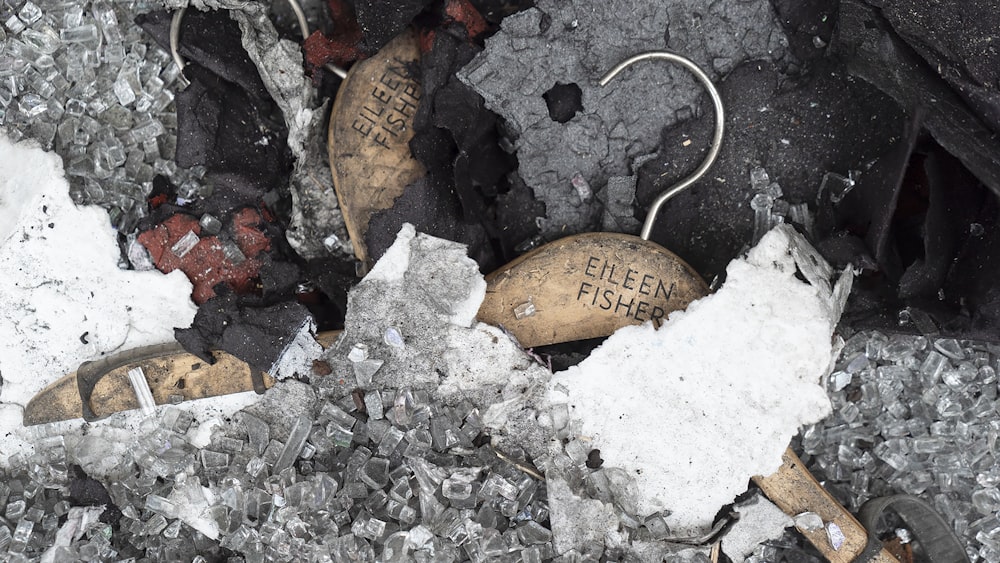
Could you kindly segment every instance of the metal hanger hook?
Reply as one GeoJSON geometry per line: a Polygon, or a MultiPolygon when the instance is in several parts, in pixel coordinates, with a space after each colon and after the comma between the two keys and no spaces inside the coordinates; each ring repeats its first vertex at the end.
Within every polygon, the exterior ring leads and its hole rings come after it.
{"type": "Polygon", "coordinates": [[[711,146],[704,160],[692,174],[661,193],[652,204],[645,219],[640,236],[643,240],[649,240],[653,225],[660,210],[664,203],[699,180],[708,170],[716,159],[721,147],[724,131],[724,109],[720,95],[709,77],[697,64],[682,56],[667,51],[650,51],[633,56],[623,61],[610,70],[600,79],[599,84],[604,86],[625,69],[636,62],[649,59],[665,60],[685,67],[698,79],[707,91],[713,103],[715,115],[715,128],[711,146]]]}
{"type": "MultiPolygon", "coordinates": [[[[183,73],[186,62],[179,52],[179,43],[180,27],[186,11],[186,5],[175,11],[172,16],[169,36],[171,56],[179,70],[179,79],[186,88],[190,83],[183,73]]],[[[304,42],[310,34],[306,17],[298,0],[287,0],[297,19],[301,34],[304,42]]],[[[330,63],[324,66],[342,79],[346,79],[347,71],[330,63]]]]}

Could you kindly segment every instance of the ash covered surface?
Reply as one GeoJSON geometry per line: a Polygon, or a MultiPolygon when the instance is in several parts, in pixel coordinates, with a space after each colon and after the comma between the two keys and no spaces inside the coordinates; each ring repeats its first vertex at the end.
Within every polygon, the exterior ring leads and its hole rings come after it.
{"type": "Polygon", "coordinates": [[[671,49],[685,54],[715,77],[726,74],[745,59],[766,59],[788,65],[787,40],[767,2],[717,3],[705,10],[697,3],[675,2],[663,7],[643,2],[621,1],[586,7],[544,2],[504,20],[499,33],[488,40],[486,50],[458,75],[484,97],[487,107],[503,116],[519,157],[518,173],[546,206],[545,217],[539,221],[541,235],[546,241],[599,226],[600,206],[571,181],[578,175],[594,192],[603,187],[611,175],[629,175],[631,159],[654,151],[662,127],[690,118],[701,90],[684,69],[655,64],[639,65],[603,89],[596,81],[621,60],[641,51],[671,49]],[[551,117],[546,98],[560,97],[559,85],[579,88],[580,104],[569,119],[551,117]]]}
{"type": "MultiPolygon", "coordinates": [[[[290,375],[252,409],[232,417],[246,397],[193,415],[171,408],[142,423],[121,416],[102,426],[63,425],[30,432],[37,449],[0,473],[0,546],[15,561],[50,550],[45,560],[196,559],[292,560],[411,556],[418,560],[573,560],[566,550],[612,558],[705,560],[704,549],[666,545],[666,520],[633,521],[617,510],[624,496],[613,471],[598,468],[581,487],[573,475],[538,482],[531,472],[546,468],[532,414],[536,383],[547,374],[497,329],[473,324],[474,308],[460,297],[476,269],[488,271],[547,239],[594,229],[634,232],[649,200],[701,160],[710,128],[697,85],[680,70],[654,64],[636,67],[603,89],[595,80],[617,62],[638,51],[667,48],[693,58],[714,77],[726,102],[728,134],[718,164],[701,183],[669,203],[653,237],[711,278],[769,228],[784,221],[804,232],[831,263],[861,270],[840,329],[911,330],[923,336],[865,332],[850,339],[829,387],[836,414],[806,431],[801,444],[807,462],[852,509],[868,496],[909,491],[931,501],[966,544],[971,560],[1000,561],[995,448],[996,351],[993,345],[998,328],[997,125],[1000,113],[990,32],[998,24],[992,6],[918,2],[716,2],[710,7],[617,2],[586,10],[547,1],[523,12],[523,2],[417,2],[386,12],[384,2],[306,3],[311,24],[332,39],[333,48],[312,39],[301,56],[294,32],[280,35],[257,3],[197,1],[192,11],[181,43],[195,86],[183,91],[165,45],[166,13],[145,15],[159,47],[132,22],[141,11],[182,3],[58,3],[11,0],[0,4],[0,126],[10,140],[30,138],[62,157],[74,202],[108,208],[126,268],[184,270],[204,303],[190,348],[226,347],[259,366],[290,375]],[[411,149],[430,172],[372,223],[370,246],[401,260],[390,248],[403,223],[468,245],[476,263],[459,258],[455,248],[411,233],[409,252],[447,254],[462,276],[437,263],[410,278],[395,266],[360,285],[349,308],[347,290],[358,281],[325,161],[324,99],[312,97],[302,61],[328,89],[332,82],[317,62],[337,51],[344,63],[373,50],[413,21],[424,31],[421,70],[427,92],[411,149]],[[322,329],[345,325],[348,335],[323,357],[311,336],[313,321],[322,329]],[[171,216],[190,227],[145,247],[171,216]],[[259,310],[294,311],[278,330],[259,310]],[[247,213],[254,214],[259,246],[248,246],[247,213]],[[578,514],[589,514],[588,527],[570,527],[578,514]]],[[[788,535],[757,549],[751,560],[815,556],[788,535]]],[[[21,385],[4,369],[0,403],[21,385]]],[[[565,346],[558,352],[579,361],[586,350],[565,346]]]]}

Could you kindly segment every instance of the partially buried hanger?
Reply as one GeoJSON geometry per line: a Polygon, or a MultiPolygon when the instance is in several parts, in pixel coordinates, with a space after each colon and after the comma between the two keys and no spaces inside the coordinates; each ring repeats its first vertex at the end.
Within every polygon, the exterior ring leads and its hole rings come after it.
{"type": "Polygon", "coordinates": [[[690,302],[706,295],[709,289],[696,271],[676,255],[649,240],[653,226],[664,203],[699,180],[713,164],[720,150],[724,133],[724,111],[721,99],[710,78],[692,61],[670,52],[648,52],[633,56],[611,69],[598,83],[603,87],[636,61],[663,60],[682,65],[690,71],[708,91],[714,107],[715,125],[712,143],[704,160],[693,173],[659,195],[650,208],[639,236],[617,233],[593,233],[570,236],[547,244],[518,258],[487,277],[487,292],[478,317],[481,321],[501,326],[516,336],[522,346],[529,347],[607,336],[620,327],[651,320],[658,326],[670,312],[685,308],[690,302]]]}
{"type": "MultiPolygon", "coordinates": [[[[709,93],[715,112],[715,126],[712,144],[705,159],[692,174],[666,190],[652,203],[639,236],[613,233],[595,233],[571,236],[548,244],[517,259],[487,277],[486,296],[478,315],[480,321],[505,327],[524,347],[531,347],[608,336],[618,328],[651,320],[658,325],[667,315],[710,293],[698,274],[680,258],[649,240],[657,215],[665,202],[702,178],[717,158],[724,134],[724,111],[721,98],[708,76],[693,61],[670,52],[647,52],[629,58],[611,69],[599,82],[602,87],[632,64],[646,60],[663,60],[681,65],[690,70],[709,93]]],[[[799,529],[822,554],[834,563],[847,563],[856,559],[888,563],[897,561],[810,473],[789,447],[783,456],[781,468],[772,475],[753,479],[774,503],[791,516],[812,511],[844,533],[843,542],[834,548],[825,529],[799,529]]]]}

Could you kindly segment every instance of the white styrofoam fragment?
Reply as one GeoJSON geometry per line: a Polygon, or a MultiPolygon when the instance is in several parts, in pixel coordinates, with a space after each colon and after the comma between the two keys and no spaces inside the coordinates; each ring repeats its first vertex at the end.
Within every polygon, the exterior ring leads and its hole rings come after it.
{"type": "Polygon", "coordinates": [[[0,396],[0,466],[6,465],[10,456],[26,450],[25,438],[32,434],[21,427],[22,408],[42,388],[76,369],[81,362],[124,350],[173,340],[173,328],[189,326],[197,308],[190,301],[191,284],[181,271],[171,273],[123,271],[118,268],[119,252],[115,233],[104,210],[91,206],[77,207],[71,200],[59,157],[30,143],[14,144],[0,134],[0,216],[3,220],[0,249],[0,372],[5,380],[0,396]]]}
{"type": "Polygon", "coordinates": [[[324,349],[315,339],[316,329],[315,321],[310,315],[304,321],[267,372],[278,379],[286,379],[301,374],[307,374],[311,372],[312,362],[322,356],[324,349]]]}
{"type": "Polygon", "coordinates": [[[794,525],[793,520],[775,505],[758,493],[750,499],[733,506],[734,510],[740,517],[722,539],[721,546],[722,551],[731,559],[736,562],[742,562],[763,542],[781,538],[785,529],[794,525]]]}
{"type": "MultiPolygon", "coordinates": [[[[453,242],[426,235],[420,235],[419,241],[415,243],[417,236],[416,230],[412,224],[404,223],[395,241],[366,275],[365,280],[371,282],[402,283],[405,277],[407,283],[416,284],[422,283],[421,277],[429,270],[433,270],[421,263],[419,269],[411,272],[411,256],[416,250],[418,259],[427,260],[426,256],[438,250],[444,251],[453,251],[455,246],[453,242]]],[[[470,258],[466,258],[460,263],[456,262],[452,274],[468,286],[468,292],[457,300],[437,302],[438,310],[451,324],[461,327],[469,327],[473,325],[480,306],[485,297],[486,285],[485,279],[478,272],[478,266],[470,258]]]]}
{"type": "Polygon", "coordinates": [[[717,293],[692,303],[686,310],[673,313],[659,331],[648,324],[621,328],[580,364],[552,377],[549,396],[554,403],[566,402],[582,437],[600,450],[606,466],[621,467],[634,476],[639,487],[639,515],[668,511],[667,523],[677,535],[695,535],[708,530],[718,509],[744,490],[751,476],[770,474],[780,466],[782,453],[801,425],[818,421],[831,411],[829,400],[819,382],[828,374],[833,351],[831,337],[843,304],[838,300],[850,290],[850,271],[837,283],[839,294],[824,277],[833,273],[822,264],[796,264],[795,255],[804,256],[798,236],[789,226],[778,226],[744,257],[729,264],[726,282],[717,293]],[[810,284],[796,279],[797,268],[818,283],[810,284]]]}
{"type": "Polygon", "coordinates": [[[396,238],[395,242],[390,246],[379,260],[374,264],[365,277],[369,281],[401,282],[408,268],[411,251],[411,243],[416,235],[416,230],[412,224],[404,223],[396,238]]]}

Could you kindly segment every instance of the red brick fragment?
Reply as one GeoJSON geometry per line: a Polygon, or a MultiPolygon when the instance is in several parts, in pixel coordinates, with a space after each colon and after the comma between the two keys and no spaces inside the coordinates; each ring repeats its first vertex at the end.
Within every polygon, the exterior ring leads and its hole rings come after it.
{"type": "Polygon", "coordinates": [[[237,293],[249,293],[256,290],[261,264],[260,254],[270,249],[270,242],[267,236],[261,229],[262,217],[254,210],[246,207],[233,216],[232,235],[234,240],[246,259],[237,265],[226,258],[220,238],[214,236],[201,238],[197,244],[181,258],[171,250],[174,244],[190,231],[200,234],[200,227],[196,218],[185,214],[175,214],[151,230],[139,234],[138,240],[149,252],[155,266],[165,274],[178,269],[184,272],[193,285],[192,300],[199,305],[216,295],[212,289],[215,285],[225,282],[237,293]]]}
{"type": "Polygon", "coordinates": [[[433,29],[420,29],[418,36],[418,46],[421,53],[427,53],[432,49],[436,38],[436,31],[433,29]]]}
{"type": "Polygon", "coordinates": [[[252,257],[270,249],[270,241],[266,234],[261,230],[262,218],[257,211],[251,208],[244,208],[236,213],[233,217],[233,238],[245,256],[252,257]]]}
{"type": "Polygon", "coordinates": [[[306,62],[314,68],[319,68],[331,62],[336,65],[342,67],[353,61],[364,58],[364,54],[359,50],[360,30],[356,36],[345,38],[338,37],[332,40],[327,38],[320,31],[315,31],[304,43],[306,62]]]}
{"type": "Polygon", "coordinates": [[[318,31],[309,36],[304,44],[306,62],[313,68],[319,68],[331,62],[342,67],[353,61],[365,58],[365,54],[359,48],[362,38],[362,34],[353,8],[343,0],[328,0],[328,7],[335,31],[334,35],[329,38],[318,31]]]}
{"type": "Polygon", "coordinates": [[[469,38],[473,39],[487,31],[488,25],[485,19],[469,0],[448,0],[446,4],[445,11],[446,15],[453,21],[460,23],[465,26],[469,38]]]}

